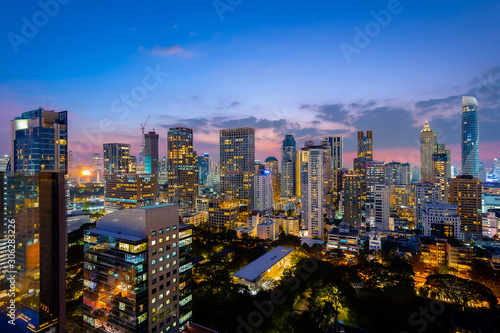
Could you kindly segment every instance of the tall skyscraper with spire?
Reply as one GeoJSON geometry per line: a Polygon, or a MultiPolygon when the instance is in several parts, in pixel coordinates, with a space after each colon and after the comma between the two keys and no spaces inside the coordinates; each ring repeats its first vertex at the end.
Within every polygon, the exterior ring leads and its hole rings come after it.
{"type": "Polygon", "coordinates": [[[436,137],[436,133],[433,132],[429,125],[426,120],[424,127],[421,131],[420,140],[420,164],[421,182],[432,182],[432,170],[433,154],[435,153],[437,141],[436,137]]]}
{"type": "Polygon", "coordinates": [[[283,141],[283,144],[281,150],[281,196],[289,198],[296,195],[296,161],[297,157],[296,148],[296,143],[292,135],[286,135],[283,141]]]}
{"type": "Polygon", "coordinates": [[[478,103],[475,97],[469,96],[462,96],[462,130],[461,134],[462,144],[461,150],[462,154],[462,174],[466,175],[470,175],[475,178],[479,178],[479,130],[478,107],[478,103]]]}

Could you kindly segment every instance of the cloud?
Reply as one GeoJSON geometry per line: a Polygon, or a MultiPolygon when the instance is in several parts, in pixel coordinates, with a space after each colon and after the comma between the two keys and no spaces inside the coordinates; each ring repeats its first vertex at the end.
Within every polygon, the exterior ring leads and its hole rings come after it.
{"type": "Polygon", "coordinates": [[[317,113],[314,117],[321,121],[326,121],[343,124],[349,124],[351,121],[351,116],[349,110],[345,109],[343,104],[338,103],[336,104],[314,105],[309,104],[305,104],[300,107],[300,109],[305,110],[309,110],[317,113]]]}
{"type": "MultiPolygon", "coordinates": [[[[179,55],[183,57],[192,57],[193,53],[183,48],[179,45],[174,45],[172,46],[165,47],[159,46],[154,46],[149,52],[152,54],[159,55],[164,55],[168,56],[179,55]]],[[[142,46],[137,50],[142,51],[148,51],[142,46]]]]}
{"type": "Polygon", "coordinates": [[[217,109],[221,110],[225,109],[229,109],[237,107],[241,105],[241,103],[237,101],[233,101],[233,102],[227,105],[222,106],[217,108],[217,109]]]}

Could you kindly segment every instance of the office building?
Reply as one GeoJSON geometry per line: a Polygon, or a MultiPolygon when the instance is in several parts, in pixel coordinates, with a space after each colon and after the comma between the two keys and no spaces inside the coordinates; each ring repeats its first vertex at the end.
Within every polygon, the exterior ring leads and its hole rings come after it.
{"type": "Polygon", "coordinates": [[[85,330],[95,332],[146,332],[177,331],[191,319],[181,316],[180,298],[185,299],[180,294],[180,255],[179,219],[178,206],[169,203],[113,212],[96,221],[96,228],[84,231],[84,288],[83,321],[85,330]]]}
{"type": "Polygon", "coordinates": [[[301,176],[302,178],[301,184],[302,210],[302,227],[309,230],[309,237],[316,237],[322,240],[323,234],[323,213],[324,191],[323,187],[324,175],[324,150],[322,146],[309,145],[301,149],[302,152],[307,152],[305,159],[301,160],[302,166],[301,176]]]}
{"type": "Polygon", "coordinates": [[[478,103],[475,97],[467,96],[462,96],[462,132],[461,136],[462,142],[461,148],[462,154],[462,174],[466,175],[470,175],[474,178],[479,178],[479,126],[478,107],[478,103]]]}
{"type": "Polygon", "coordinates": [[[453,237],[458,239],[460,235],[460,217],[459,217],[456,205],[442,204],[434,204],[428,203],[425,207],[423,215],[423,234],[426,236],[439,237],[437,238],[453,237]]]}
{"type": "Polygon", "coordinates": [[[280,200],[281,192],[281,181],[279,169],[279,165],[278,160],[274,157],[271,156],[265,159],[265,169],[270,171],[270,175],[273,189],[273,202],[280,200]]]}
{"type": "Polygon", "coordinates": [[[158,202],[158,183],[156,175],[146,174],[105,174],[105,208],[106,212],[111,212],[118,210],[145,206],[152,205],[158,202]]]}
{"type": "Polygon", "coordinates": [[[168,135],[167,151],[168,155],[167,159],[168,181],[168,202],[178,204],[180,213],[195,210],[196,200],[198,189],[198,159],[193,149],[193,130],[189,128],[179,127],[169,128],[168,135]]]}
{"type": "Polygon", "coordinates": [[[192,225],[181,224],[179,227],[179,299],[179,332],[182,332],[186,328],[190,326],[192,322],[192,316],[193,280],[193,274],[192,270],[193,266],[192,261],[192,225]]]}
{"type": "Polygon", "coordinates": [[[244,213],[248,213],[248,207],[244,204],[245,200],[229,200],[231,199],[223,200],[214,198],[209,200],[208,205],[208,221],[210,229],[224,230],[233,229],[237,227],[240,223],[241,219],[240,214],[244,213]]]}
{"type": "Polygon", "coordinates": [[[409,163],[392,162],[385,164],[385,185],[411,185],[411,169],[409,163]]]}
{"type": "Polygon", "coordinates": [[[332,172],[330,173],[332,178],[331,182],[335,191],[337,191],[338,186],[337,182],[338,178],[337,176],[339,172],[343,167],[343,136],[331,136],[322,138],[321,143],[322,146],[329,151],[329,155],[331,159],[330,167],[332,172]]]}
{"type": "Polygon", "coordinates": [[[440,187],[440,200],[444,202],[448,202],[449,186],[449,179],[451,178],[449,165],[450,163],[449,154],[445,153],[436,153],[432,155],[432,182],[440,187]]]}
{"type": "Polygon", "coordinates": [[[144,150],[144,172],[147,174],[151,174],[158,175],[159,169],[159,150],[158,146],[159,140],[159,135],[154,131],[150,131],[144,135],[144,143],[145,141],[144,150]]]}
{"type": "Polygon", "coordinates": [[[385,165],[383,161],[374,161],[370,160],[365,162],[365,167],[364,186],[366,198],[366,202],[371,203],[374,201],[374,191],[376,184],[385,184],[385,165]]]}
{"type": "Polygon", "coordinates": [[[432,154],[434,154],[436,150],[437,138],[437,134],[433,132],[427,121],[421,131],[420,140],[420,173],[422,182],[432,182],[432,154]]]}
{"type": "Polygon", "coordinates": [[[476,238],[482,238],[482,186],[480,180],[469,175],[462,175],[450,180],[449,204],[457,205],[458,210],[458,214],[460,217],[460,239],[467,241],[476,238]]]}
{"type": "Polygon", "coordinates": [[[273,209],[274,197],[272,180],[270,171],[265,169],[264,170],[255,175],[254,186],[254,210],[264,214],[267,213],[271,213],[273,209]]]}
{"type": "Polygon", "coordinates": [[[379,230],[390,230],[389,222],[390,214],[390,188],[388,185],[378,184],[374,188],[374,217],[375,227],[379,230]]]}
{"type": "Polygon", "coordinates": [[[3,173],[10,172],[10,156],[8,155],[2,155],[4,156],[0,156],[0,172],[5,172],[3,173]]]}
{"type": "Polygon", "coordinates": [[[92,157],[92,164],[93,174],[95,182],[99,183],[104,180],[103,179],[103,169],[104,165],[103,161],[103,157],[98,154],[93,154],[92,157]]]}
{"type": "Polygon", "coordinates": [[[425,211],[426,204],[429,203],[435,204],[438,203],[443,203],[441,200],[441,189],[438,185],[431,183],[417,183],[414,190],[415,192],[414,199],[415,197],[415,228],[422,230],[423,228],[423,215],[425,211]]]}
{"type": "MultiPolygon", "coordinates": [[[[66,305],[66,234],[67,236],[65,197],[65,176],[63,172],[41,171],[33,174],[27,173],[13,173],[5,175],[2,183],[4,191],[3,196],[4,204],[2,208],[6,222],[14,218],[16,230],[15,264],[17,289],[16,296],[19,303],[25,304],[28,311],[19,311],[18,315],[24,319],[28,330],[33,332],[54,330],[54,332],[65,332],[66,305]]],[[[2,234],[6,237],[7,229],[5,223],[2,227],[2,234]]]]}
{"type": "Polygon", "coordinates": [[[361,225],[363,213],[364,203],[362,196],[362,176],[356,173],[352,172],[347,172],[343,174],[342,183],[342,204],[343,222],[355,227],[360,227],[361,225]]]}
{"type": "Polygon", "coordinates": [[[68,162],[67,158],[68,152],[67,142],[68,138],[67,125],[67,111],[60,112],[44,110],[43,107],[35,110],[22,113],[22,115],[11,120],[11,172],[24,172],[32,174],[43,170],[67,173],[68,167],[68,162]]]}
{"type": "Polygon", "coordinates": [[[103,146],[104,174],[121,173],[128,173],[132,172],[135,167],[130,154],[131,145],[123,143],[105,143],[103,146]]]}
{"type": "Polygon", "coordinates": [[[296,143],[292,135],[286,135],[283,141],[281,152],[281,197],[290,198],[297,195],[296,181],[297,173],[297,158],[296,143]]]}
{"type": "Polygon", "coordinates": [[[204,153],[203,155],[199,156],[198,157],[198,165],[199,171],[198,178],[198,182],[200,186],[207,186],[208,184],[208,178],[210,170],[211,165],[210,164],[211,160],[209,156],[209,153],[204,153]]]}
{"type": "Polygon", "coordinates": [[[254,210],[254,199],[255,151],[255,129],[247,127],[243,128],[224,129],[220,130],[220,179],[221,185],[220,194],[226,199],[245,200],[250,212],[254,210]]]}

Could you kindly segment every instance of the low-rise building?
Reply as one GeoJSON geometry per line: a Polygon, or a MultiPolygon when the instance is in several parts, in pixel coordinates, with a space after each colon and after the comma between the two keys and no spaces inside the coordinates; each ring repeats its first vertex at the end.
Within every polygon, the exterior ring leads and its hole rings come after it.
{"type": "Polygon", "coordinates": [[[275,222],[270,219],[267,219],[256,225],[258,226],[256,228],[257,233],[257,237],[264,239],[269,239],[273,241],[277,239],[279,236],[279,223],[275,222]]]}
{"type": "Polygon", "coordinates": [[[187,212],[189,213],[184,213],[182,216],[183,223],[192,225],[197,226],[198,226],[208,221],[208,212],[197,212],[195,213],[191,212],[187,212]]]}
{"type": "Polygon", "coordinates": [[[359,233],[359,229],[352,227],[346,223],[340,223],[339,227],[330,229],[328,233],[328,239],[326,247],[327,251],[334,249],[339,249],[343,251],[346,256],[347,260],[353,260],[359,251],[359,241],[358,237],[359,233]]]}
{"type": "Polygon", "coordinates": [[[247,265],[232,275],[235,282],[248,288],[252,293],[256,293],[261,288],[265,289],[268,283],[280,278],[285,268],[289,266],[291,255],[294,249],[278,246],[247,265]]]}

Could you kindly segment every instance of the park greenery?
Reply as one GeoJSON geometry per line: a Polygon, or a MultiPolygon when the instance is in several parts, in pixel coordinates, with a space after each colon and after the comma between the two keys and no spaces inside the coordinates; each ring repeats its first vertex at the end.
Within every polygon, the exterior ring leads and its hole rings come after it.
{"type": "MultiPolygon", "coordinates": [[[[341,322],[351,327],[352,331],[378,331],[382,328],[387,332],[416,329],[409,324],[409,319],[422,308],[428,307],[435,299],[446,300],[441,320],[427,323],[429,331],[446,332],[442,325],[454,311],[484,311],[498,315],[495,291],[482,283],[458,278],[452,275],[431,275],[423,288],[417,290],[414,280],[415,274],[414,265],[418,266],[419,260],[414,258],[400,257],[394,247],[389,244],[378,253],[362,248],[355,261],[347,261],[342,251],[334,250],[325,253],[321,247],[302,245],[299,237],[282,233],[277,240],[273,241],[245,236],[238,239],[234,231],[212,232],[205,228],[194,228],[193,256],[200,259],[194,269],[193,310],[193,321],[221,332],[328,332],[341,322]],[[276,246],[294,247],[290,268],[286,269],[280,279],[267,284],[267,288],[253,295],[245,288],[232,282],[231,274],[276,246]],[[313,272],[303,272],[308,262],[310,266],[313,260],[315,268],[313,272]],[[281,295],[279,302],[275,302],[277,293],[281,295]]],[[[492,285],[497,274],[478,263],[470,274],[485,274],[492,285]]]]}

